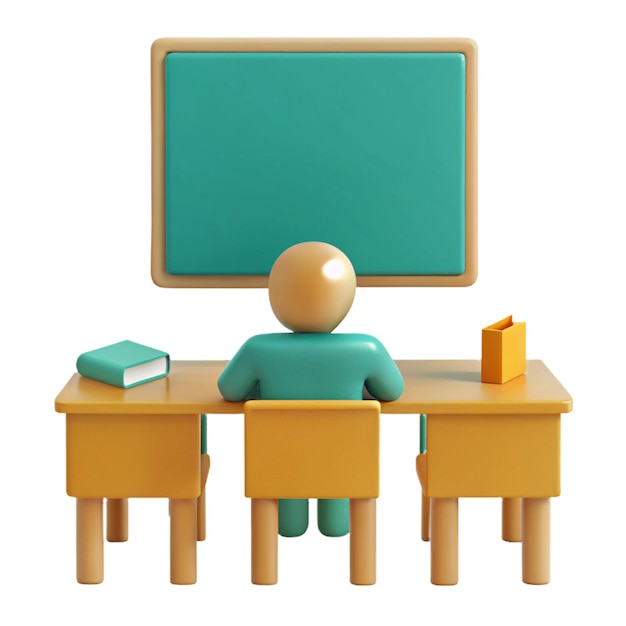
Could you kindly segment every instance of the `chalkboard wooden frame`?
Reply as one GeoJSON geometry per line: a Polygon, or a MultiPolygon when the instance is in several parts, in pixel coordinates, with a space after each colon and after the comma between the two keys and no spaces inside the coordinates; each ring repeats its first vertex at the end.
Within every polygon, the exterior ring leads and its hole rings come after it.
{"type": "Polygon", "coordinates": [[[475,43],[468,39],[197,39],[160,39],[153,43],[151,56],[152,155],[152,278],[157,285],[165,287],[266,287],[268,275],[189,275],[168,273],[166,263],[165,158],[165,58],[172,52],[455,52],[464,55],[466,71],[465,84],[465,254],[464,271],[457,275],[358,275],[359,286],[465,286],[474,283],[477,273],[477,56],[475,43]]]}

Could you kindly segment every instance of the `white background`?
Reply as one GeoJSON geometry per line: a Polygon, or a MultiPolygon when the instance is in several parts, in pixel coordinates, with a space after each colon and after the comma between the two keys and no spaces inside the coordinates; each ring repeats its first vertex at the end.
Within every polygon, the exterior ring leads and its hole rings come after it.
{"type": "Polygon", "coordinates": [[[0,241],[2,344],[0,618],[3,624],[28,624],[37,618],[69,624],[142,623],[294,624],[517,623],[623,623],[624,615],[623,443],[624,263],[625,158],[623,24],[618,1],[574,2],[330,1],[59,2],[3,2],[0,18],[0,241]],[[75,583],[74,501],[65,494],[64,416],[54,413],[54,399],[72,373],[79,353],[126,338],[169,351],[174,359],[229,358],[249,335],[281,329],[271,314],[265,291],[167,290],[154,286],[149,275],[150,185],[149,47],[155,38],[167,36],[332,36],[405,37],[462,36],[474,38],[479,46],[479,280],[466,289],[362,289],[340,330],[377,334],[395,358],[480,358],[480,328],[509,314],[527,323],[528,357],[542,359],[574,397],[574,411],[562,419],[562,495],[552,503],[552,583],[538,588],[521,583],[521,546],[500,541],[499,503],[493,499],[460,501],[460,583],[443,589],[429,584],[429,546],[419,540],[419,489],[414,467],[419,435],[415,416],[383,418],[382,491],[378,506],[378,584],[362,589],[348,583],[348,539],[322,539],[314,526],[302,539],[279,542],[279,585],[259,588],[249,583],[249,502],[243,497],[242,420],[237,416],[214,416],[209,421],[209,449],[212,459],[208,501],[208,540],[198,546],[198,584],[187,588],[170,585],[167,504],[161,500],[131,501],[131,541],[105,545],[105,582],[95,587],[75,583]]]}

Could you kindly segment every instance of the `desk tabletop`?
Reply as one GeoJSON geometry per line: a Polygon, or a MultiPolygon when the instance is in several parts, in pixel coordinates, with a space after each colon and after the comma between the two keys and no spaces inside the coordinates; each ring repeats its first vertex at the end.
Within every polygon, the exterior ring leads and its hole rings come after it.
{"type": "MultiPolygon", "coordinates": [[[[558,414],[572,411],[572,398],[543,363],[537,360],[528,360],[526,373],[504,384],[486,384],[480,382],[480,360],[401,360],[396,362],[405,380],[405,391],[399,399],[393,402],[382,403],[382,412],[392,414],[558,414]]],[[[74,374],[55,401],[56,412],[71,414],[138,414],[149,413],[172,414],[237,414],[243,412],[243,402],[225,402],[218,390],[216,380],[228,361],[173,361],[167,377],[128,389],[115,387],[74,374]]]]}

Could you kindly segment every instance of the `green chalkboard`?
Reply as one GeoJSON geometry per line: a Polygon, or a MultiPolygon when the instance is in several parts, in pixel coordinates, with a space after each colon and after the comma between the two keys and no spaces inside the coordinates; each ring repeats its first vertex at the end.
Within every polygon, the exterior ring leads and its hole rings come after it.
{"type": "Polygon", "coordinates": [[[300,241],[314,240],[332,243],[347,253],[359,275],[374,277],[401,276],[461,276],[467,272],[467,62],[463,52],[356,52],[172,51],[163,57],[163,122],[164,270],[170,276],[264,276],[282,250],[300,241]]]}

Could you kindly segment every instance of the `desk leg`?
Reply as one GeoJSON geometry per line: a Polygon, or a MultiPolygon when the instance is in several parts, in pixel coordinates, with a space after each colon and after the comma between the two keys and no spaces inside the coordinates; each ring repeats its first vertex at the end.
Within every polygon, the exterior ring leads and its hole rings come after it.
{"type": "Polygon", "coordinates": [[[550,498],[524,498],[522,506],[522,556],[523,582],[530,584],[547,584],[550,579],[550,498]]]}
{"type": "Polygon", "coordinates": [[[172,584],[195,584],[197,575],[196,552],[197,530],[197,498],[189,499],[170,499],[170,579],[172,584]]]}
{"type": "Polygon", "coordinates": [[[370,585],[376,583],[376,498],[367,499],[350,499],[350,580],[353,585],[370,585]]]}
{"type": "Polygon", "coordinates": [[[522,541],[522,525],[521,498],[502,498],[502,540],[510,542],[518,542],[522,541]]]}
{"type": "Polygon", "coordinates": [[[106,510],[107,519],[106,526],[106,537],[108,542],[124,542],[128,540],[128,499],[107,499],[106,510]]]}
{"type": "Polygon", "coordinates": [[[76,531],[77,579],[79,583],[90,584],[95,584],[103,582],[103,504],[101,498],[76,498],[76,531]]]}
{"type": "Polygon", "coordinates": [[[262,499],[252,498],[251,503],[251,579],[253,584],[268,585],[277,583],[278,522],[278,499],[262,499]]]}
{"type": "Polygon", "coordinates": [[[431,583],[438,585],[453,585],[458,583],[458,498],[431,498],[431,583]]]}

